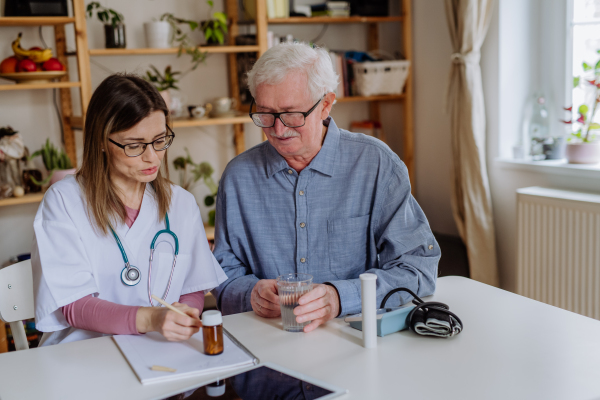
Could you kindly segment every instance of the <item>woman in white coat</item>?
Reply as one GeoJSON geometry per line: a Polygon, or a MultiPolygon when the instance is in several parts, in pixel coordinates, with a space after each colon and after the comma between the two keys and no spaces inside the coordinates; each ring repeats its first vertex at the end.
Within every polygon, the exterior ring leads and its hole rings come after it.
{"type": "Polygon", "coordinates": [[[45,195],[34,221],[35,238],[32,258],[37,328],[44,333],[41,346],[115,334],[139,334],[152,331],[160,331],[169,341],[185,340],[198,331],[200,326],[198,319],[204,303],[204,293],[226,280],[226,276],[209,249],[198,207],[192,194],[169,182],[167,151],[175,136],[168,124],[169,112],[163,99],[153,86],[137,76],[116,74],[105,79],[93,94],[86,116],[84,152],[81,168],[75,176],[69,176],[52,186],[45,195]],[[186,313],[186,317],[162,307],[149,297],[152,293],[186,313]]]}

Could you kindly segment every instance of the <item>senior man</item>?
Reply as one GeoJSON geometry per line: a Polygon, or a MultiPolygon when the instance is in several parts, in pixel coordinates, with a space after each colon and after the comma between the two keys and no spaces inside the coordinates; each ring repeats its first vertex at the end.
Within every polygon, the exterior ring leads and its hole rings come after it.
{"type": "MultiPolygon", "coordinates": [[[[215,290],[219,309],[226,315],[253,310],[260,317],[279,317],[280,309],[275,277],[288,273],[307,273],[313,275],[314,289],[302,297],[294,311],[298,323],[313,321],[303,329],[307,333],[330,319],[361,311],[361,294],[359,274],[367,272],[376,274],[378,303],[392,288],[407,287],[422,297],[434,293],[440,251],[423,212],[412,195],[406,167],[387,145],[372,137],[339,129],[329,114],[333,105],[338,81],[327,51],[297,43],[276,46],[267,51],[248,73],[249,89],[254,99],[250,113],[255,124],[263,129],[268,140],[234,158],[228,165],[220,182],[216,208],[215,256],[229,278],[215,290]]],[[[396,295],[387,304],[396,305],[408,301],[411,297],[396,295]]]]}

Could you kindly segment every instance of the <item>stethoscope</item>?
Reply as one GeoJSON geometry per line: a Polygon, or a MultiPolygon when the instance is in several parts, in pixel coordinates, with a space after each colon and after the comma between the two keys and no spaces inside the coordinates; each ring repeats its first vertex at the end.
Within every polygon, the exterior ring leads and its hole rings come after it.
{"type": "MultiPolygon", "coordinates": [[[[164,295],[162,299],[166,300],[171,284],[177,257],[179,250],[178,238],[174,232],[170,230],[170,226],[167,212],[165,216],[166,229],[157,232],[152,241],[150,247],[149,273],[148,280],[148,291],[149,301],[152,307],[153,305],[151,279],[153,255],[155,250],[155,244],[159,236],[164,233],[171,235],[173,237],[175,244],[174,257],[171,271],[167,287],[164,295]]],[[[141,281],[141,271],[137,267],[130,264],[124,248],[118,236],[111,226],[110,228],[112,233],[121,252],[125,266],[121,273],[121,281],[128,286],[135,286],[141,281]]]]}

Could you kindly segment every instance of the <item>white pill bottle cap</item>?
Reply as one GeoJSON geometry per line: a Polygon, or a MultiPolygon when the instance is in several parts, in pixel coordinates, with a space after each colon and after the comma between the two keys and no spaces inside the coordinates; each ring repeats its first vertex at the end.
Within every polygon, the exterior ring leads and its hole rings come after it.
{"type": "Polygon", "coordinates": [[[207,310],[209,311],[204,311],[202,315],[202,322],[203,326],[214,326],[221,325],[223,321],[221,312],[216,310],[207,310]]]}

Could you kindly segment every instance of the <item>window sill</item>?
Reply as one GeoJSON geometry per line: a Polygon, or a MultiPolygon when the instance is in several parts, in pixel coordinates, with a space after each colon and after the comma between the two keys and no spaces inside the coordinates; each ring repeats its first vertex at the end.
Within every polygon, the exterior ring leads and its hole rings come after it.
{"type": "Polygon", "coordinates": [[[503,169],[508,169],[549,174],[554,174],[578,177],[582,177],[596,179],[600,179],[600,164],[571,164],[567,163],[566,159],[558,160],[531,161],[529,160],[518,160],[506,158],[495,158],[495,165],[503,169]]]}

